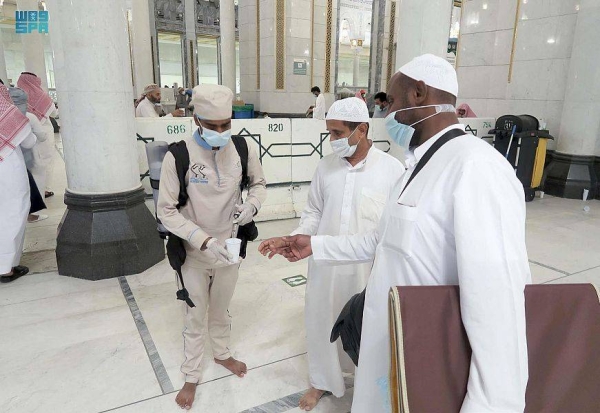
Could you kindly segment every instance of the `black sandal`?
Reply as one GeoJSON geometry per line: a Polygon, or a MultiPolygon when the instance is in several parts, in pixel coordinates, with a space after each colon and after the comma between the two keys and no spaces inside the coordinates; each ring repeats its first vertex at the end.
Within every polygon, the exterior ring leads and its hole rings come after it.
{"type": "Polygon", "coordinates": [[[3,283],[9,283],[29,273],[29,268],[24,266],[17,266],[13,268],[13,274],[9,276],[1,276],[0,278],[0,282],[3,283]]]}
{"type": "Polygon", "coordinates": [[[44,198],[48,198],[53,196],[55,195],[54,192],[50,191],[45,191],[45,193],[44,198]]]}

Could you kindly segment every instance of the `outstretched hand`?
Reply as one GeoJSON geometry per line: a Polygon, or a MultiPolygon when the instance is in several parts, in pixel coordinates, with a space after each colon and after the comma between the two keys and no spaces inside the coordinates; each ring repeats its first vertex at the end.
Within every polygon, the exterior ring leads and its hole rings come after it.
{"type": "Polygon", "coordinates": [[[259,252],[264,256],[268,256],[270,260],[276,255],[281,255],[289,261],[292,262],[296,262],[312,255],[311,241],[311,237],[306,235],[296,235],[294,236],[270,238],[262,242],[259,247],[259,252]]]}

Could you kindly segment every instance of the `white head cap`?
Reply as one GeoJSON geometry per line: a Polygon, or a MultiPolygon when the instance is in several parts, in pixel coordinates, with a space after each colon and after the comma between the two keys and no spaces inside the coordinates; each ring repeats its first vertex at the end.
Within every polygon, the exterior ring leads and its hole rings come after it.
{"type": "Polygon", "coordinates": [[[336,120],[352,122],[365,123],[369,123],[369,112],[364,100],[354,97],[348,98],[336,101],[329,109],[327,113],[326,120],[336,120]]]}
{"type": "Polygon", "coordinates": [[[197,85],[193,90],[191,104],[194,108],[194,112],[200,119],[211,120],[222,120],[232,118],[232,109],[233,93],[228,87],[217,85],[197,85]]]}
{"type": "Polygon", "coordinates": [[[458,96],[458,84],[456,72],[452,65],[443,58],[430,54],[425,54],[415,58],[408,63],[401,67],[398,71],[406,76],[418,81],[422,81],[427,85],[436,89],[444,91],[449,93],[456,97],[458,96]]]}

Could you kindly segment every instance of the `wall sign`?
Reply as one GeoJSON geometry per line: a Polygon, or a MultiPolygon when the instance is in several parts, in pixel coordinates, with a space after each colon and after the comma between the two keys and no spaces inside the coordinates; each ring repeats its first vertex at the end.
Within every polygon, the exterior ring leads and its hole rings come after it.
{"type": "Polygon", "coordinates": [[[293,74],[296,75],[306,75],[307,73],[307,62],[308,61],[304,60],[295,59],[294,62],[293,74]]]}

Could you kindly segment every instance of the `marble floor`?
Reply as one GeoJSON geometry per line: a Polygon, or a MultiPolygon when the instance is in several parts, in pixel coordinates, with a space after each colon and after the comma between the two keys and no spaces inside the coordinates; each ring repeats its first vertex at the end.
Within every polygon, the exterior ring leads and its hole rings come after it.
{"type": "MultiPolygon", "coordinates": [[[[58,276],[54,254],[56,230],[64,211],[61,190],[66,186],[64,164],[57,151],[52,184],[57,196],[48,200],[48,220],[28,226],[23,263],[31,268],[33,273],[13,283],[0,285],[0,412],[96,412],[143,413],[181,411],[173,401],[183,382],[179,367],[182,360],[182,330],[181,303],[175,300],[175,277],[165,261],[141,274],[101,281],[92,282],[58,276]],[[131,292],[128,300],[124,291],[128,288],[131,292]],[[153,354],[153,364],[148,354],[153,354]]],[[[192,411],[208,413],[270,412],[298,412],[297,398],[308,386],[305,335],[303,315],[304,286],[290,287],[282,278],[306,274],[305,263],[290,264],[282,259],[266,260],[256,252],[256,243],[251,245],[249,256],[244,263],[230,310],[233,318],[232,343],[234,355],[247,363],[250,373],[242,380],[206,358],[202,366],[203,376],[192,411]]],[[[589,201],[590,211],[584,213],[582,202],[546,197],[528,204],[527,241],[534,283],[565,283],[600,282],[600,201],[589,201]]],[[[349,390],[343,398],[325,397],[314,411],[332,413],[350,412],[352,387],[348,377],[349,390]]],[[[259,223],[261,238],[288,233],[295,227],[297,220],[259,223]]]]}

